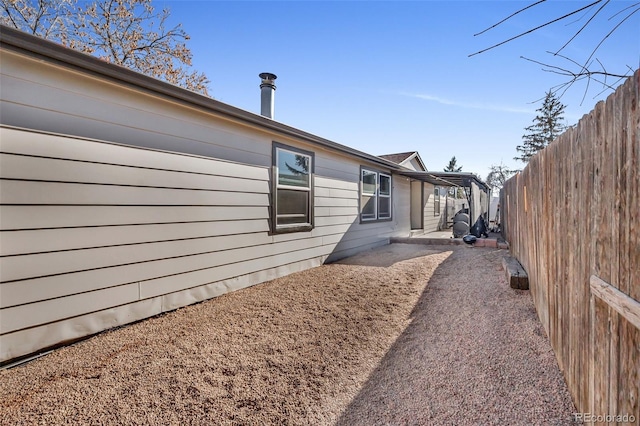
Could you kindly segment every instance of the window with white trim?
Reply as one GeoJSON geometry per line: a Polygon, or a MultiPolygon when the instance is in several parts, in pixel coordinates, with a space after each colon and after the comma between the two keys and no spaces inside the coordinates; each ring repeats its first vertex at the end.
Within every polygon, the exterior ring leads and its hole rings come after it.
{"type": "Polygon", "coordinates": [[[313,181],[314,153],[280,144],[274,142],[273,149],[273,178],[274,186],[272,201],[272,231],[277,232],[288,232],[307,231],[313,228],[313,181]]]}
{"type": "Polygon", "coordinates": [[[360,218],[362,222],[382,220],[390,220],[392,216],[392,184],[390,175],[369,169],[361,168],[360,190],[361,194],[360,207],[360,218]]]}
{"type": "Polygon", "coordinates": [[[379,185],[378,192],[378,219],[391,219],[391,176],[379,173],[378,178],[379,185]]]}

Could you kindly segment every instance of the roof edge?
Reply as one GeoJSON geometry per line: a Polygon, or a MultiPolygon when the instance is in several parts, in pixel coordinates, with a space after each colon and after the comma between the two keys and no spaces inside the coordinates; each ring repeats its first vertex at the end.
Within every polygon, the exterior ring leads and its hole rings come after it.
{"type": "Polygon", "coordinates": [[[49,40],[44,39],[10,27],[0,25],[0,47],[15,52],[51,61],[63,66],[78,69],[134,88],[141,89],[190,104],[238,122],[271,130],[286,136],[295,138],[355,157],[395,170],[402,169],[396,164],[378,157],[284,124],[251,112],[247,111],[183,88],[145,75],[121,66],[103,61],[98,58],[69,48],[49,40]]]}
{"type": "Polygon", "coordinates": [[[403,164],[415,158],[423,169],[424,171],[428,171],[428,170],[425,164],[421,158],[419,152],[417,151],[413,151],[415,152],[401,163],[402,164],[403,164]]]}

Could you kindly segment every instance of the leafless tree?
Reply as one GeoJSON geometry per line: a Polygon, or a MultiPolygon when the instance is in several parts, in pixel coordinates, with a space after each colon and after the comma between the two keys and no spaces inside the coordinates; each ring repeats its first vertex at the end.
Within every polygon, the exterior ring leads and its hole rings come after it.
{"type": "Polygon", "coordinates": [[[69,29],[69,16],[75,4],[75,0],[0,0],[0,23],[7,26],[13,27],[32,34],[42,38],[61,41],[69,29]]]}
{"type": "Polygon", "coordinates": [[[487,176],[485,181],[494,191],[498,191],[502,188],[504,184],[513,174],[517,173],[517,170],[511,170],[501,162],[499,165],[491,165],[489,174],[487,176]]]}
{"type": "MultiPolygon", "coordinates": [[[[613,90],[620,81],[632,75],[634,70],[632,66],[626,65],[615,70],[608,69],[595,55],[608,38],[612,36],[622,25],[630,23],[633,16],[640,11],[640,2],[628,3],[624,6],[620,6],[620,2],[612,2],[612,0],[596,0],[591,2],[583,1],[571,11],[479,51],[468,56],[477,55],[498,47],[548,26],[562,21],[567,22],[571,19],[576,19],[572,22],[581,24],[572,36],[557,50],[545,52],[564,61],[564,65],[554,65],[544,61],[536,60],[523,56],[521,58],[542,66],[543,71],[554,73],[567,77],[566,81],[552,88],[551,92],[560,97],[574,84],[579,81],[586,81],[586,85],[583,100],[589,89],[591,82],[602,84],[602,91],[613,90]],[[560,53],[592,24],[597,17],[601,16],[607,12],[612,13],[608,19],[610,27],[590,53],[586,59],[576,60],[560,53]]],[[[474,35],[479,36],[520,14],[547,1],[548,0],[538,0],[516,11],[490,27],[474,35]]]]}
{"type": "Polygon", "coordinates": [[[170,14],[168,8],[157,13],[149,0],[97,0],[80,5],[76,0],[0,0],[1,9],[0,23],[55,41],[77,50],[97,56],[106,61],[114,63],[202,94],[208,95],[207,87],[208,79],[204,74],[191,70],[192,54],[185,43],[190,38],[179,24],[168,29],[166,25],[170,14]]]}

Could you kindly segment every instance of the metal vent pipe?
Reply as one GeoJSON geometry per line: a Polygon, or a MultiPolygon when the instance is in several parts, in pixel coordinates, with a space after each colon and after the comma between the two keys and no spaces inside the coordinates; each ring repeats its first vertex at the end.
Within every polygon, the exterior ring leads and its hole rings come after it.
{"type": "Polygon", "coordinates": [[[276,87],[274,82],[277,77],[275,74],[264,72],[266,73],[260,73],[259,76],[262,80],[260,85],[261,91],[261,115],[273,119],[274,117],[274,95],[276,87]]]}

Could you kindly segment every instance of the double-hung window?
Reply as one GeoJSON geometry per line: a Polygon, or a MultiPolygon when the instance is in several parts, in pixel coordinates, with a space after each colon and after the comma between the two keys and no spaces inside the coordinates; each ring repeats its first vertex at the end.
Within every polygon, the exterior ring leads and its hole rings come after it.
{"type": "Polygon", "coordinates": [[[273,232],[288,232],[307,231],[313,229],[313,185],[314,153],[281,144],[273,143],[273,169],[272,228],[273,232]]]}
{"type": "Polygon", "coordinates": [[[363,168],[361,170],[360,188],[361,192],[360,213],[361,222],[383,220],[390,220],[392,216],[392,187],[391,176],[380,172],[363,168]]]}

